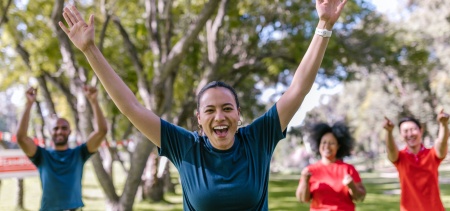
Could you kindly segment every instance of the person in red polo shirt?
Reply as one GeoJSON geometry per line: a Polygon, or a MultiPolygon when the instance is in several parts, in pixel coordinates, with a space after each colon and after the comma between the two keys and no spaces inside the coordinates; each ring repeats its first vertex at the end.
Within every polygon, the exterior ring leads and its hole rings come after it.
{"type": "Polygon", "coordinates": [[[400,211],[444,211],[445,209],[441,200],[440,195],[438,179],[438,167],[447,154],[447,142],[449,134],[448,130],[448,125],[449,115],[442,110],[437,116],[437,120],[439,124],[439,132],[438,137],[433,147],[429,149],[424,147],[422,143],[422,136],[424,131],[419,121],[412,117],[407,117],[400,120],[398,124],[400,130],[400,134],[406,146],[403,150],[399,151],[392,134],[394,124],[389,119],[385,117],[384,128],[387,132],[386,143],[388,158],[395,166],[398,169],[401,191],[400,211]]]}
{"type": "Polygon", "coordinates": [[[297,199],[301,202],[310,202],[310,211],[355,211],[355,206],[354,201],[363,201],[366,195],[366,191],[359,175],[354,166],[343,162],[342,159],[350,154],[354,144],[354,140],[350,134],[349,128],[345,124],[338,122],[331,126],[325,123],[319,123],[313,126],[309,139],[313,150],[320,156],[321,160],[303,169],[302,174],[296,193],[297,199]]]}

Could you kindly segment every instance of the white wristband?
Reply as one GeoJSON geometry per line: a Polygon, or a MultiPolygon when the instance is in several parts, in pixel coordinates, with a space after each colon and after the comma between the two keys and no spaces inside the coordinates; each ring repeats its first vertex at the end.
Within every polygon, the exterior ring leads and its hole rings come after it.
{"type": "Polygon", "coordinates": [[[322,29],[316,28],[315,33],[316,34],[318,35],[326,38],[331,37],[332,33],[332,31],[329,31],[325,29],[322,29]]]}

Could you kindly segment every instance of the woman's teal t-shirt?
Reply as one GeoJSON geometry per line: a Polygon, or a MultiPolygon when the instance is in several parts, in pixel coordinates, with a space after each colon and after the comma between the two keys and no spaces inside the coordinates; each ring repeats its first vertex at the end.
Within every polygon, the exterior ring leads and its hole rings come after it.
{"type": "Polygon", "coordinates": [[[229,150],[218,150],[212,147],[206,136],[199,136],[196,131],[195,133],[161,120],[161,147],[159,151],[161,156],[166,156],[175,165],[179,172],[183,192],[184,210],[212,210],[216,211],[225,210],[268,210],[268,186],[271,156],[279,140],[285,138],[285,133],[281,128],[275,104],[271,109],[248,126],[240,128],[235,136],[235,142],[229,150]]]}

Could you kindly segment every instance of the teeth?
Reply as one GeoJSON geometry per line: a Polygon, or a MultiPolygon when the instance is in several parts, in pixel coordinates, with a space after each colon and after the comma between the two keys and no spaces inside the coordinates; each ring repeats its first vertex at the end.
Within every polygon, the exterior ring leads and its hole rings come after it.
{"type": "Polygon", "coordinates": [[[214,129],[219,130],[223,129],[227,129],[229,127],[227,126],[218,126],[214,127],[214,129]]]}

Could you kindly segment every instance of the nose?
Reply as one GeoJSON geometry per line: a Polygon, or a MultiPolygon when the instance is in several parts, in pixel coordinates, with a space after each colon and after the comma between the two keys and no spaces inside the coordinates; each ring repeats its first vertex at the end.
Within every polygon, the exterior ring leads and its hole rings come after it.
{"type": "Polygon", "coordinates": [[[55,134],[60,134],[62,131],[62,129],[60,128],[56,128],[54,131],[55,134]]]}
{"type": "Polygon", "coordinates": [[[217,111],[216,115],[215,116],[215,121],[221,121],[225,119],[225,116],[223,112],[221,111],[217,111]]]}

